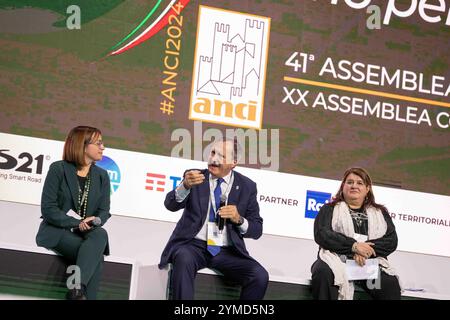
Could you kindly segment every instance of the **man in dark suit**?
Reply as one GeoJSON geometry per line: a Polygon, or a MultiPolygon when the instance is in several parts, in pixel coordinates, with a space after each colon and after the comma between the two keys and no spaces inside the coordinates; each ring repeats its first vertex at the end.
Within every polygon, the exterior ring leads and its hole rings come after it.
{"type": "Polygon", "coordinates": [[[209,157],[207,170],[190,170],[185,172],[183,181],[177,188],[167,194],[164,204],[168,210],[173,211],[184,209],[183,214],[176,226],[161,256],[160,268],[164,268],[168,263],[172,263],[173,268],[171,273],[172,293],[173,299],[194,299],[194,281],[197,271],[206,267],[218,270],[227,278],[242,285],[240,298],[247,300],[263,299],[268,283],[268,273],[256,260],[251,257],[246,249],[243,237],[257,239],[262,235],[263,220],[259,214],[259,206],[256,198],[257,194],[256,184],[252,180],[233,170],[237,163],[237,142],[232,140],[218,141],[213,145],[209,157]],[[225,227],[221,231],[218,225],[219,217],[225,219],[225,227]]]}

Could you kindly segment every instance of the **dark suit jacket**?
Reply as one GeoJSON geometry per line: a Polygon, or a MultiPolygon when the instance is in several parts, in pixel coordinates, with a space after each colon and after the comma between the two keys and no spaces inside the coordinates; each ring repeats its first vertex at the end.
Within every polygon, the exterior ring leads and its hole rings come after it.
{"type": "MultiPolygon", "coordinates": [[[[51,164],[44,184],[41,201],[41,211],[43,220],[40,225],[36,238],[37,245],[50,249],[56,246],[64,232],[79,225],[79,220],[65,214],[71,209],[76,211],[76,204],[78,200],[78,184],[75,165],[65,161],[57,161],[51,164]]],[[[101,220],[102,226],[110,217],[110,180],[106,171],[92,164],[90,173],[91,175],[91,182],[88,199],[88,204],[86,212],[86,216],[98,216],[101,220]]],[[[105,254],[109,254],[109,245],[106,245],[105,254]]]]}
{"type": "MultiPolygon", "coordinates": [[[[171,260],[172,254],[182,245],[190,241],[195,237],[202,227],[205,221],[207,214],[210,190],[209,183],[209,170],[203,170],[202,172],[205,176],[204,182],[191,188],[188,196],[180,204],[176,200],[175,190],[168,193],[164,203],[167,209],[174,212],[184,208],[184,211],[173,232],[162,254],[159,267],[164,268],[171,260]]],[[[259,206],[257,200],[257,190],[255,182],[246,177],[238,172],[234,171],[234,181],[228,199],[228,204],[236,205],[239,214],[247,220],[249,225],[246,233],[242,235],[237,227],[228,221],[226,225],[229,239],[240,254],[252,259],[246,249],[243,237],[258,239],[262,234],[262,228],[263,220],[259,214],[259,206]]]]}

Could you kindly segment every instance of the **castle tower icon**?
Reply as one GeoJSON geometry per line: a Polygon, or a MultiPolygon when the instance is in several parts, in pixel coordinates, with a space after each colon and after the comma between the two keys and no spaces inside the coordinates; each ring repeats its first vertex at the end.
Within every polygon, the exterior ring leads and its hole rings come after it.
{"type": "Polygon", "coordinates": [[[246,19],[244,28],[235,33],[233,37],[230,36],[231,24],[220,22],[215,22],[211,54],[210,56],[200,56],[199,65],[201,72],[198,76],[197,81],[197,91],[200,92],[218,95],[225,94],[230,97],[246,94],[258,95],[260,88],[261,59],[265,29],[264,22],[252,19],[246,19]]]}
{"type": "Polygon", "coordinates": [[[269,42],[270,18],[261,16],[200,5],[192,82],[192,89],[189,113],[189,119],[247,128],[261,128],[262,123],[264,100],[264,84],[267,65],[269,42]]]}

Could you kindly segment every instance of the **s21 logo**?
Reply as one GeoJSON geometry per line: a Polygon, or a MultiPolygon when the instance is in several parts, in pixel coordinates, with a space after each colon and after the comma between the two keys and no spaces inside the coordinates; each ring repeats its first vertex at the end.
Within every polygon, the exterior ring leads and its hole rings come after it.
{"type": "Polygon", "coordinates": [[[0,149],[0,169],[8,170],[15,169],[16,172],[31,173],[42,174],[44,156],[43,154],[33,157],[29,152],[23,152],[19,154],[17,158],[6,153],[11,150],[5,149],[0,149]]]}

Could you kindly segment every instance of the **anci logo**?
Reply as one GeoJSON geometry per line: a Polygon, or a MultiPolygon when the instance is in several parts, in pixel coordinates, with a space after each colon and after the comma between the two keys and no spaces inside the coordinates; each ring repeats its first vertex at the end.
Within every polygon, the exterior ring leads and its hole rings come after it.
{"type": "Polygon", "coordinates": [[[200,6],[198,20],[198,25],[192,84],[191,100],[189,114],[189,119],[222,124],[238,127],[261,129],[262,125],[266,71],[268,57],[270,26],[270,18],[210,7],[200,6]]]}
{"type": "Polygon", "coordinates": [[[110,158],[106,156],[103,156],[101,161],[96,162],[96,165],[102,168],[107,171],[110,179],[110,183],[111,187],[110,189],[112,195],[115,191],[116,192],[119,187],[121,179],[121,175],[120,170],[117,164],[110,158]]]}
{"type": "Polygon", "coordinates": [[[318,191],[313,191],[307,190],[306,198],[305,215],[306,218],[310,218],[315,219],[321,207],[326,203],[328,203],[331,197],[331,193],[320,192],[318,191]]]}

